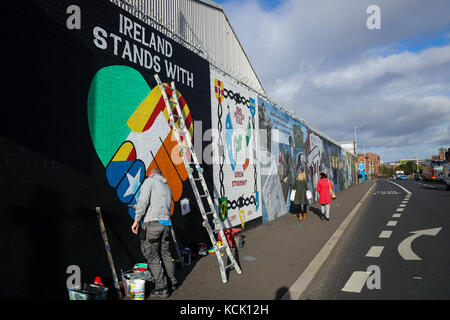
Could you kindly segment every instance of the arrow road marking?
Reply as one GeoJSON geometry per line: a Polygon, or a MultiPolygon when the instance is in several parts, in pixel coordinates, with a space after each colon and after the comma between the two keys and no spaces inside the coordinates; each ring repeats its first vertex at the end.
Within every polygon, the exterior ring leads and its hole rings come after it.
{"type": "Polygon", "coordinates": [[[398,247],[398,251],[401,257],[405,260],[422,260],[420,257],[415,254],[411,248],[411,245],[413,241],[417,238],[422,235],[436,236],[440,231],[443,228],[439,227],[439,228],[435,228],[415,231],[409,232],[414,235],[412,235],[405,239],[400,243],[398,247]]]}
{"type": "Polygon", "coordinates": [[[388,180],[388,182],[389,182],[399,187],[404,190],[407,194],[407,196],[405,196],[409,198],[411,196],[412,192],[411,192],[402,186],[398,184],[388,180]]]}

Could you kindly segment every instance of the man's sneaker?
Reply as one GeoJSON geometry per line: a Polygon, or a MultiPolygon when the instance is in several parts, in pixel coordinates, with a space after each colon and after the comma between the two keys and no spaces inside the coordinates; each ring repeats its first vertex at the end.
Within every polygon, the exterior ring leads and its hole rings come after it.
{"type": "Polygon", "coordinates": [[[153,290],[150,292],[150,296],[154,296],[158,297],[165,298],[169,297],[169,291],[166,287],[166,289],[153,290]]]}

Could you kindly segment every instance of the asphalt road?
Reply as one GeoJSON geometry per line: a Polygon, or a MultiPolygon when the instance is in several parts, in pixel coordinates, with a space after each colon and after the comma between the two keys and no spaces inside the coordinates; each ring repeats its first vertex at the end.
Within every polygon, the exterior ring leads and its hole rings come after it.
{"type": "Polygon", "coordinates": [[[379,180],[369,199],[362,207],[331,254],[314,279],[303,293],[300,299],[324,300],[352,300],[363,299],[367,300],[426,299],[450,299],[450,193],[443,184],[420,182],[413,180],[406,181],[392,180],[379,180]]]}

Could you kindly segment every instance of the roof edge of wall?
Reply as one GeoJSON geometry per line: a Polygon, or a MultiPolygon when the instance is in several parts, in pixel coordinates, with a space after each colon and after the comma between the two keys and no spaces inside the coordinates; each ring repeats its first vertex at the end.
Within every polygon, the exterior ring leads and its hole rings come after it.
{"type": "Polygon", "coordinates": [[[231,23],[226,13],[225,9],[222,5],[211,0],[193,0],[199,2],[212,7],[218,10],[222,11],[223,14],[234,35],[234,36],[242,50],[251,68],[254,73],[257,80],[262,90],[264,95],[268,95],[267,94],[263,85],[248,56],[231,23]]]}

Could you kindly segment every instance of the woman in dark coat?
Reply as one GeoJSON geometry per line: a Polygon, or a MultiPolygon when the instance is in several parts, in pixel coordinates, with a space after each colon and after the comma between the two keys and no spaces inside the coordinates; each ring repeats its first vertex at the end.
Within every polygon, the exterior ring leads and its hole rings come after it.
{"type": "Polygon", "coordinates": [[[299,222],[307,218],[307,205],[309,202],[306,195],[306,192],[308,189],[309,191],[305,173],[302,170],[298,175],[295,181],[293,188],[295,191],[295,195],[293,203],[294,205],[294,211],[292,211],[298,215],[299,222]]]}

